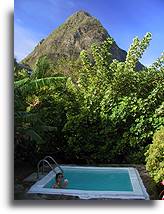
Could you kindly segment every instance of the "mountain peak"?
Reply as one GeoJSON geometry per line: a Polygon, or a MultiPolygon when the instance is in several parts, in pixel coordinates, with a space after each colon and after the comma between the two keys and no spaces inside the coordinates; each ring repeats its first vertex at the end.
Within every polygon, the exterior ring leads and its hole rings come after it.
{"type": "Polygon", "coordinates": [[[68,18],[66,21],[73,20],[71,19],[75,20],[73,19],[77,20],[81,20],[81,22],[84,18],[85,19],[93,17],[87,12],[83,10],[80,10],[74,13],[70,16],[68,18]]]}
{"type": "MultiPolygon", "coordinates": [[[[68,18],[65,23],[64,23],[56,29],[46,38],[41,40],[35,49],[21,62],[27,64],[32,67],[34,66],[38,58],[43,57],[41,56],[46,56],[55,64],[62,59],[71,60],[76,61],[79,57],[81,50],[90,50],[90,48],[93,43],[100,44],[106,40],[110,36],[106,30],[98,20],[87,12],[82,10],[75,13],[68,18]]],[[[126,52],[118,47],[116,43],[114,42],[110,50],[113,59],[116,59],[120,61],[124,61],[126,57],[126,52]]]]}
{"type": "Polygon", "coordinates": [[[91,15],[87,12],[83,10],[80,10],[76,12],[72,15],[69,17],[78,16],[87,16],[91,17],[91,15]]]}
{"type": "Polygon", "coordinates": [[[83,50],[87,50],[90,48],[91,44],[95,43],[99,44],[103,42],[109,35],[105,29],[98,20],[87,12],[82,10],[80,10],[73,14],[61,25],[56,29],[46,38],[41,40],[35,48],[32,53],[27,56],[22,62],[28,64],[33,67],[37,59],[42,56],[48,56],[52,62],[56,63],[57,60],[61,58],[70,59],[76,60],[79,56],[80,52],[83,50]]]}
{"type": "Polygon", "coordinates": [[[99,21],[94,17],[92,16],[87,12],[83,10],[80,10],[74,13],[69,17],[68,18],[64,24],[69,24],[69,27],[73,27],[72,28],[80,26],[85,23],[87,24],[89,23],[99,21]]]}

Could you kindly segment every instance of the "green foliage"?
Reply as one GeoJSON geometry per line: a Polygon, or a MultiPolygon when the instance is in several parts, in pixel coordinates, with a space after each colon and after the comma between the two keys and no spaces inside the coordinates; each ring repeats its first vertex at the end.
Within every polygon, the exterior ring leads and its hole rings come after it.
{"type": "MultiPolygon", "coordinates": [[[[46,121],[44,117],[52,117],[53,115],[51,112],[50,104],[52,100],[52,93],[59,90],[61,94],[64,90],[64,86],[66,83],[66,77],[44,77],[46,73],[40,72],[35,71],[35,75],[33,74],[27,78],[21,79],[14,82],[14,109],[15,131],[15,159],[24,159],[29,158],[30,155],[34,156],[41,152],[43,147],[46,148],[45,144],[47,143],[48,138],[47,136],[49,132],[52,137],[52,132],[56,131],[55,124],[50,122],[51,119],[46,121]],[[48,106],[49,107],[45,106],[45,100],[48,106]],[[47,114],[50,109],[49,115],[47,114]],[[47,99],[50,97],[51,99],[47,99]]],[[[59,101],[57,97],[57,107],[58,111],[56,112],[57,120],[60,116],[59,101]]],[[[36,67],[41,66],[41,68],[46,68],[50,67],[46,64],[45,67],[43,62],[36,67]]]]}
{"type": "Polygon", "coordinates": [[[128,51],[125,63],[125,68],[128,69],[134,69],[137,62],[142,56],[145,50],[148,46],[150,42],[151,38],[151,33],[147,33],[142,40],[139,40],[138,37],[135,37],[131,46],[129,50],[128,51]]]}
{"type": "MultiPolygon", "coordinates": [[[[144,153],[146,152],[148,146],[152,141],[153,134],[157,130],[164,124],[164,84],[163,80],[164,76],[163,61],[162,57],[157,60],[153,65],[140,71],[135,70],[136,64],[149,44],[152,35],[148,32],[142,40],[135,38],[127,54],[125,62],[120,62],[111,58],[110,50],[114,41],[110,37],[100,46],[93,44],[91,48],[91,52],[83,51],[80,53],[81,62],[70,64],[69,72],[63,60],[60,68],[59,64],[54,68],[49,65],[46,58],[40,59],[37,64],[34,73],[29,77],[15,81],[15,108],[16,128],[21,127],[28,129],[25,135],[33,134],[33,145],[37,145],[36,154],[55,154],[56,156],[69,161],[78,161],[82,163],[140,163],[145,161],[144,153]],[[54,76],[49,76],[49,69],[56,71],[59,69],[63,70],[63,77],[54,72],[54,76]],[[77,78],[73,78],[69,74],[73,69],[76,70],[77,78]],[[23,117],[18,117],[20,111],[26,113],[28,120],[23,117]],[[40,145],[38,137],[39,135],[45,143],[40,145]],[[33,118],[29,115],[38,115],[33,118]],[[36,134],[29,130],[34,130],[36,134]]],[[[30,142],[27,139],[22,141],[24,146],[24,141],[30,142]]]]}
{"type": "Polygon", "coordinates": [[[96,160],[99,162],[136,162],[144,162],[144,153],[146,150],[148,145],[151,141],[154,131],[164,122],[162,114],[157,115],[157,109],[162,109],[163,95],[163,70],[161,66],[157,73],[157,70],[150,68],[146,68],[142,71],[138,72],[135,71],[136,64],[149,44],[152,35],[149,33],[140,41],[139,39],[135,39],[128,52],[127,57],[125,62],[119,62],[114,59],[111,63],[109,49],[113,42],[110,38],[99,47],[93,43],[91,50],[92,57],[91,58],[85,50],[81,52],[82,65],[83,65],[76,87],[78,92],[75,96],[77,96],[76,101],[79,97],[80,107],[76,114],[71,114],[67,111],[68,118],[64,130],[65,135],[70,149],[69,154],[76,153],[77,158],[85,157],[86,162],[96,160]]]}
{"type": "Polygon", "coordinates": [[[37,61],[35,65],[34,71],[33,72],[31,76],[32,79],[40,79],[47,76],[48,74],[48,72],[51,67],[51,65],[47,57],[45,56],[41,57],[37,60],[37,61]]]}
{"type": "Polygon", "coordinates": [[[146,168],[148,171],[150,175],[154,180],[157,184],[158,183],[164,180],[164,127],[161,127],[161,129],[155,132],[154,136],[153,134],[153,142],[154,143],[150,144],[148,151],[145,153],[146,157],[146,168]]]}
{"type": "Polygon", "coordinates": [[[55,65],[53,65],[49,73],[51,73],[48,75],[53,76],[51,75],[56,76],[63,76],[69,78],[67,77],[72,77],[70,78],[74,81],[78,81],[77,80],[79,73],[79,71],[81,67],[81,63],[79,59],[75,60],[71,59],[70,61],[70,59],[66,59],[61,57],[61,58],[56,61],[58,62],[55,62],[55,65]]]}
{"type": "Polygon", "coordinates": [[[14,57],[14,79],[15,81],[20,80],[22,80],[29,77],[29,75],[26,69],[21,67],[20,65],[14,57]]]}

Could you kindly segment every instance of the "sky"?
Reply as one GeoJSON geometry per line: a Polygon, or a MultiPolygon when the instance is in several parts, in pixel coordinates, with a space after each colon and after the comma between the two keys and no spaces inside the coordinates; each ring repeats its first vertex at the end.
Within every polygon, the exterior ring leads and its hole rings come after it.
{"type": "Polygon", "coordinates": [[[110,36],[114,38],[119,47],[127,51],[135,36],[137,36],[141,39],[147,32],[152,32],[152,40],[148,48],[140,61],[147,66],[151,65],[161,54],[164,50],[164,0],[15,0],[14,11],[14,54],[18,61],[22,59],[31,52],[40,40],[46,37],[55,29],[63,23],[72,14],[79,10],[84,10],[88,12],[93,16],[96,17],[107,30],[110,36]]]}

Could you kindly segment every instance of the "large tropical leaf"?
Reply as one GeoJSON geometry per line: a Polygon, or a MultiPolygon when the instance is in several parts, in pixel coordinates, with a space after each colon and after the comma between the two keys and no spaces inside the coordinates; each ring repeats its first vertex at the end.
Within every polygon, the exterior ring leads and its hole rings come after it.
{"type": "Polygon", "coordinates": [[[19,80],[14,82],[14,88],[19,88],[23,86],[28,82],[31,80],[28,78],[24,78],[26,79],[19,80]]]}
{"type": "Polygon", "coordinates": [[[25,130],[25,134],[29,136],[32,140],[36,142],[36,144],[44,144],[45,142],[41,136],[33,129],[31,128],[29,128],[25,130]]]}
{"type": "Polygon", "coordinates": [[[42,125],[41,127],[43,131],[51,131],[49,132],[53,131],[56,131],[57,129],[57,128],[52,126],[42,125]]]}
{"type": "Polygon", "coordinates": [[[63,77],[47,77],[49,78],[44,78],[33,80],[29,80],[31,81],[24,80],[24,82],[22,81],[23,82],[18,81],[18,83],[16,83],[17,88],[19,85],[21,90],[24,93],[33,93],[33,92],[38,90],[46,86],[50,87],[54,87],[56,88],[60,87],[67,82],[66,81],[67,78],[63,77]]]}
{"type": "Polygon", "coordinates": [[[23,111],[18,111],[17,113],[16,111],[14,115],[15,119],[20,119],[24,122],[26,122],[37,121],[38,119],[39,113],[31,113],[23,111]]]}

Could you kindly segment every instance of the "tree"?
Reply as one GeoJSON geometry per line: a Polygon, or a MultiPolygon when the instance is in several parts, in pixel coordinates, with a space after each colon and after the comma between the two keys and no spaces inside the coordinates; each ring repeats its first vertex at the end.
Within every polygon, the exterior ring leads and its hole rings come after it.
{"type": "MultiPolygon", "coordinates": [[[[38,141],[34,138],[33,145],[36,145],[37,153],[45,152],[50,153],[52,152],[70,161],[78,161],[81,163],[140,163],[145,161],[144,154],[152,140],[153,135],[156,130],[164,124],[163,110],[164,108],[164,84],[163,79],[164,75],[163,62],[163,56],[156,61],[153,65],[147,68],[145,67],[139,71],[135,71],[136,64],[149,44],[152,35],[148,32],[141,41],[136,37],[127,54],[125,62],[120,62],[111,58],[110,49],[114,40],[110,38],[101,45],[93,44],[91,48],[91,53],[84,51],[81,52],[81,67],[78,67],[76,78],[52,75],[49,75],[49,69],[55,69],[47,64],[48,62],[46,58],[40,59],[37,63],[34,71],[31,76],[15,81],[15,108],[15,119],[18,120],[15,127],[31,128],[42,138],[45,143],[38,145],[38,141]],[[24,114],[28,120],[23,117],[19,117],[19,112],[24,114]],[[34,114],[35,118],[29,116],[34,114]]],[[[29,137],[29,132],[24,135],[29,137]]],[[[26,140],[26,143],[30,141],[26,140]]]]}
{"type": "MultiPolygon", "coordinates": [[[[46,66],[41,59],[41,64],[37,63],[36,68],[35,74],[32,75],[22,79],[20,78],[21,74],[17,77],[21,79],[19,79],[14,82],[14,118],[15,124],[14,122],[15,128],[14,130],[15,134],[15,158],[17,159],[24,158],[28,158],[30,155],[34,157],[37,152],[42,148],[43,144],[46,144],[46,138],[47,132],[51,132],[55,130],[55,127],[51,126],[52,125],[47,124],[40,110],[40,106],[43,105],[43,97],[45,93],[49,93],[55,91],[61,90],[64,86],[66,82],[66,78],[62,77],[44,77],[44,73],[37,70],[40,69],[49,69],[49,67],[46,60],[46,66]],[[38,67],[41,66],[41,68],[38,67]]],[[[21,73],[23,69],[18,71],[21,73]]]]}
{"type": "Polygon", "coordinates": [[[85,51],[81,51],[82,69],[76,85],[72,82],[72,88],[76,88],[74,94],[79,103],[77,113],[67,112],[67,122],[65,126],[64,131],[70,149],[69,153],[76,153],[77,159],[83,157],[94,160],[110,162],[131,162],[144,161],[144,153],[147,149],[147,145],[151,142],[154,131],[164,122],[162,116],[157,114],[157,109],[161,108],[163,100],[163,66],[160,59],[158,65],[158,71],[155,67],[145,68],[138,72],[135,70],[136,64],[141,57],[148,46],[151,39],[151,34],[147,33],[142,40],[135,38],[127,54],[125,62],[120,62],[116,60],[111,61],[111,57],[109,50],[113,40],[110,38],[100,46],[93,44],[91,50],[92,57],[85,51]]]}
{"type": "Polygon", "coordinates": [[[146,156],[146,168],[149,173],[156,183],[158,183],[164,180],[164,127],[161,127],[159,131],[158,129],[153,136],[153,142],[154,143],[150,144],[149,148],[145,154],[146,156]]]}

